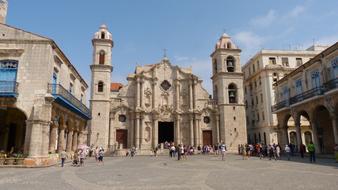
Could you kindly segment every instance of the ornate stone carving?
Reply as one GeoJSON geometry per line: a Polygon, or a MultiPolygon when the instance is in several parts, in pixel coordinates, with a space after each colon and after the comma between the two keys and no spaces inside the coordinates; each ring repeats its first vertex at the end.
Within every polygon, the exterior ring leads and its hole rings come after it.
{"type": "Polygon", "coordinates": [[[151,106],[151,102],[152,92],[150,88],[148,87],[147,87],[144,92],[145,98],[145,105],[147,108],[151,106]]]}

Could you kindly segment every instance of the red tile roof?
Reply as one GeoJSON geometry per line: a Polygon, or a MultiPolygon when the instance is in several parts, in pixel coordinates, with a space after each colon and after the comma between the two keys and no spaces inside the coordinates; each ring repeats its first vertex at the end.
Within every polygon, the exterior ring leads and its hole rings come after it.
{"type": "Polygon", "coordinates": [[[120,83],[111,83],[111,91],[113,92],[117,92],[124,86],[120,83]]]}

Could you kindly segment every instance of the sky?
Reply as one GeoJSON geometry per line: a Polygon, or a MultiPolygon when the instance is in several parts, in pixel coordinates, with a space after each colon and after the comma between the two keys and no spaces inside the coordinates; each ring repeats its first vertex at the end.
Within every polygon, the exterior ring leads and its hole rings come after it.
{"type": "Polygon", "coordinates": [[[211,94],[212,90],[211,79],[211,60],[210,56],[219,37],[225,32],[232,37],[233,42],[242,49],[241,64],[243,65],[258,51],[262,49],[305,49],[313,44],[331,45],[338,40],[338,0],[332,0],[229,0],[99,0],[9,0],[9,8],[7,18],[7,24],[51,38],[58,44],[89,85],[91,74],[89,66],[92,62],[92,48],[91,39],[101,24],[106,24],[113,36],[114,45],[112,57],[112,63],[114,68],[111,81],[126,84],[127,75],[134,72],[136,65],[154,64],[160,62],[166,48],[171,64],[183,67],[192,67],[194,73],[203,80],[203,85],[211,94]]]}

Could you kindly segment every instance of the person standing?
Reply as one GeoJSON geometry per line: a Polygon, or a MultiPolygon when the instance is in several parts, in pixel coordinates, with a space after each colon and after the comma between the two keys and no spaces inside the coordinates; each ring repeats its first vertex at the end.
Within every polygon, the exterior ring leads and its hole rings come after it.
{"type": "Polygon", "coordinates": [[[226,146],[224,142],[221,142],[221,146],[220,147],[222,148],[220,148],[222,159],[223,161],[225,157],[226,146]]]}
{"type": "Polygon", "coordinates": [[[316,162],[315,153],[315,147],[312,141],[310,141],[310,142],[307,146],[308,152],[309,150],[310,158],[310,162],[313,163],[311,162],[316,162]]]}
{"type": "Polygon", "coordinates": [[[65,150],[62,150],[60,154],[61,162],[61,167],[64,167],[64,164],[67,157],[67,154],[65,150]]]}
{"type": "Polygon", "coordinates": [[[100,147],[98,155],[98,159],[99,163],[102,163],[103,165],[103,163],[104,149],[101,147],[100,147]]]}
{"type": "Polygon", "coordinates": [[[306,150],[306,148],[304,144],[301,144],[300,147],[300,152],[301,158],[304,158],[304,154],[306,150]]]}
{"type": "Polygon", "coordinates": [[[290,160],[291,152],[291,150],[289,146],[287,145],[285,145],[285,150],[288,160],[290,160]]]}

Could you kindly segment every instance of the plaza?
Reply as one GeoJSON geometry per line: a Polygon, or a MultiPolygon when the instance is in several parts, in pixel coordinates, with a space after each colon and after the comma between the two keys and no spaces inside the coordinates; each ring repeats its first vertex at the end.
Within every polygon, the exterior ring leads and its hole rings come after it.
{"type": "Polygon", "coordinates": [[[306,189],[326,189],[324,190],[336,189],[338,185],[338,164],[331,159],[318,159],[316,164],[310,164],[307,157],[303,159],[294,156],[291,161],[281,160],[276,161],[267,159],[261,160],[256,157],[252,157],[247,160],[242,160],[241,156],[233,154],[227,154],[224,162],[220,158],[213,155],[200,155],[190,156],[185,160],[178,161],[167,156],[161,156],[157,157],[149,156],[137,156],[133,158],[128,157],[106,157],[104,165],[100,165],[92,158],[86,159],[84,167],[72,167],[68,162],[64,168],[57,166],[46,168],[25,169],[23,168],[2,168],[0,171],[0,188],[9,190],[20,189],[34,190],[47,189],[51,190],[56,189],[80,190],[93,189],[193,189],[201,189],[205,190],[214,189],[306,189]]]}

